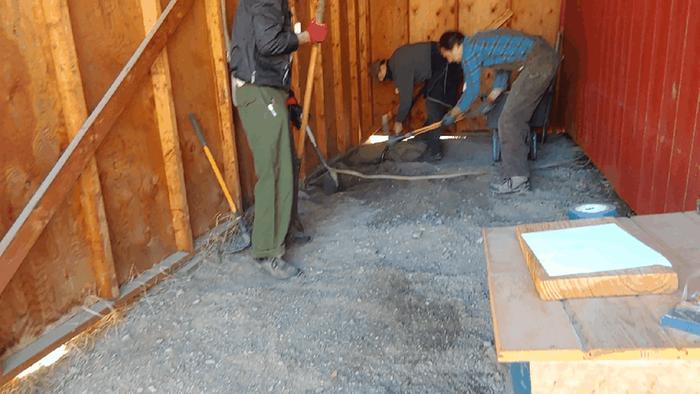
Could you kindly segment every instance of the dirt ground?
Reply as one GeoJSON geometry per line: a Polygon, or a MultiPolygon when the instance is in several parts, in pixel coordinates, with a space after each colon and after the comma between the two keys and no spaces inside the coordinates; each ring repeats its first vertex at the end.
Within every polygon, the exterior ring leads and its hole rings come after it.
{"type": "MultiPolygon", "coordinates": [[[[519,196],[493,197],[487,189],[496,167],[491,164],[489,136],[476,133],[466,138],[447,141],[446,158],[438,164],[386,162],[380,166],[364,166],[365,170],[407,175],[444,173],[481,168],[490,174],[475,177],[411,182],[391,181],[354,181],[346,191],[328,197],[314,188],[300,201],[303,220],[314,241],[306,245],[290,247],[288,258],[306,271],[306,277],[287,282],[274,281],[257,270],[246,253],[221,259],[200,252],[196,269],[176,273],[137,302],[120,320],[89,340],[72,346],[70,354],[50,369],[40,372],[14,388],[18,391],[82,393],[105,392],[293,392],[364,392],[499,393],[510,392],[506,369],[496,362],[489,308],[481,227],[563,219],[569,206],[586,202],[610,202],[627,212],[600,173],[582,159],[580,150],[566,137],[554,137],[544,147],[534,167],[562,164],[533,170],[533,191],[519,196]]],[[[370,158],[377,150],[371,147],[350,158],[350,162],[370,158]]]]}

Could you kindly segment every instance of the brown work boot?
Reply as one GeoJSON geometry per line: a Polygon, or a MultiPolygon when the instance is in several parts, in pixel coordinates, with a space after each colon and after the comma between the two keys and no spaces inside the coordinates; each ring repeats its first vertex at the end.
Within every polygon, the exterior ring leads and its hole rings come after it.
{"type": "Polygon", "coordinates": [[[515,177],[504,178],[499,182],[491,184],[491,190],[496,194],[509,194],[522,193],[526,192],[530,190],[530,183],[528,177],[520,176],[513,176],[515,177]]]}
{"type": "Polygon", "coordinates": [[[275,258],[256,259],[256,263],[259,268],[274,278],[280,280],[286,280],[295,277],[299,277],[303,275],[303,271],[285,261],[280,257],[273,257],[275,258]]]}

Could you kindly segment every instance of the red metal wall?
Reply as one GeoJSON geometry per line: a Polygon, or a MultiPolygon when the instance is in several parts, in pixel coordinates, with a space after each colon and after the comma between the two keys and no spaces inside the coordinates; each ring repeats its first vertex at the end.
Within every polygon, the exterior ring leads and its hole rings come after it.
{"type": "Polygon", "coordinates": [[[700,134],[698,130],[700,78],[700,24],[696,18],[700,13],[700,0],[567,0],[563,14],[565,35],[561,98],[565,125],[594,162],[608,178],[623,199],[638,213],[653,213],[694,209],[696,200],[700,198],[700,134]]]}

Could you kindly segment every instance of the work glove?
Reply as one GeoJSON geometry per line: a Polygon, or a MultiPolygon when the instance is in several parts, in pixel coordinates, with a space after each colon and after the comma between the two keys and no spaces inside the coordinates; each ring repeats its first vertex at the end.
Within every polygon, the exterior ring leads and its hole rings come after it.
{"type": "Polygon", "coordinates": [[[448,127],[453,125],[456,123],[456,119],[454,115],[452,115],[452,111],[451,111],[444,115],[444,116],[441,122],[441,126],[444,127],[448,127]]]}
{"type": "Polygon", "coordinates": [[[290,90],[288,98],[286,104],[288,109],[289,115],[290,120],[297,129],[301,129],[301,124],[303,109],[299,104],[295,96],[294,92],[290,90]]]}
{"type": "Polygon", "coordinates": [[[325,41],[328,31],[327,25],[322,23],[318,23],[314,20],[312,20],[307,29],[310,37],[311,42],[315,44],[325,41]]]}

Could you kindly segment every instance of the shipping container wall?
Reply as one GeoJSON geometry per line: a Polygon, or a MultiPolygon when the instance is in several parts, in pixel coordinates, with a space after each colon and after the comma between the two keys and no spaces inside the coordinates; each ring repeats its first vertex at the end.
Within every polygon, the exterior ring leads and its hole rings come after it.
{"type": "Polygon", "coordinates": [[[565,5],[564,20],[565,42],[560,106],[563,110],[565,126],[614,186],[620,195],[637,213],[646,214],[694,209],[696,202],[700,197],[700,133],[698,129],[700,77],[700,26],[695,19],[700,13],[700,0],[643,0],[632,3],[623,0],[605,1],[600,0],[586,1],[568,0],[565,5]]]}

